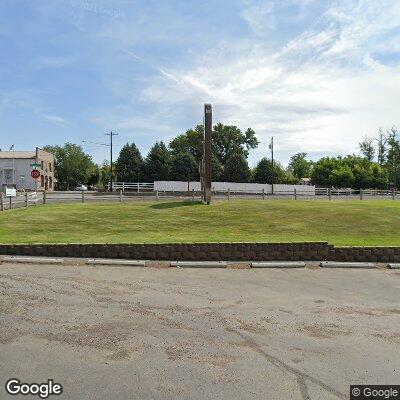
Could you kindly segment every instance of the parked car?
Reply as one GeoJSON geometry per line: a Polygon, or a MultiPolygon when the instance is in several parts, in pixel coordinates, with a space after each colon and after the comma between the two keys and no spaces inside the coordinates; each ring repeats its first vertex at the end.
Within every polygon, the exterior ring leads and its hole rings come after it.
{"type": "Polygon", "coordinates": [[[74,189],[77,191],[87,191],[88,189],[88,187],[84,185],[79,185],[74,189]]]}

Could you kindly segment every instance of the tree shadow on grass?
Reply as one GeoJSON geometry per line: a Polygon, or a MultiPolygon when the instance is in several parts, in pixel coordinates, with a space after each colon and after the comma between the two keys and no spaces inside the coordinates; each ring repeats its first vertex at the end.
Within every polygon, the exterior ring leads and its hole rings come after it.
{"type": "Polygon", "coordinates": [[[159,202],[161,203],[151,205],[151,208],[158,209],[169,209],[174,208],[185,207],[200,206],[204,204],[200,201],[194,201],[196,202],[188,201],[175,201],[173,202],[159,202]]]}

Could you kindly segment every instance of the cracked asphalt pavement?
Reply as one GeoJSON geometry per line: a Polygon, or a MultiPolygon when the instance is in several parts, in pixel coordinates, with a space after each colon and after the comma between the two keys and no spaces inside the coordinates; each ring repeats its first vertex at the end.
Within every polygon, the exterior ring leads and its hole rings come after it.
{"type": "Polygon", "coordinates": [[[4,265],[0,265],[0,377],[0,399],[20,398],[6,394],[4,384],[10,378],[17,378],[24,382],[44,382],[51,378],[63,386],[63,394],[49,399],[278,399],[349,399],[349,384],[400,384],[400,271],[382,270],[304,269],[284,270],[140,268],[88,266],[4,265]]]}

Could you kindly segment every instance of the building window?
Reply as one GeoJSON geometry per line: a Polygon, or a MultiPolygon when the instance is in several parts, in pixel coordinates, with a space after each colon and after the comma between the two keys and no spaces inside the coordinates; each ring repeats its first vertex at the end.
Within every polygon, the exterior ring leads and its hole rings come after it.
{"type": "Polygon", "coordinates": [[[53,164],[49,163],[49,171],[52,172],[52,165],[53,164]]]}
{"type": "Polygon", "coordinates": [[[45,162],[41,161],[41,170],[44,170],[44,163],[45,162]]]}
{"type": "Polygon", "coordinates": [[[44,177],[45,176],[41,175],[41,187],[44,187],[44,177]]]}
{"type": "Polygon", "coordinates": [[[51,176],[50,178],[49,176],[49,189],[52,189],[52,184],[53,186],[52,180],[51,176]]]}

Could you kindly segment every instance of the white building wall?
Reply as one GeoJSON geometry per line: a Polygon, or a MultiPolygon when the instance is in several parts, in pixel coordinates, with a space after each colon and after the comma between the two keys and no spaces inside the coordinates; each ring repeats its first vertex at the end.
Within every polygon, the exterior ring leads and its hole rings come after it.
{"type": "MultiPolygon", "coordinates": [[[[238,192],[261,193],[264,188],[265,194],[272,193],[272,185],[268,184],[248,183],[217,182],[216,182],[212,182],[212,190],[226,192],[228,189],[232,192],[238,192]]],[[[188,182],[180,181],[154,181],[154,191],[177,191],[181,192],[190,190],[201,191],[201,186],[200,182],[189,182],[189,189],[188,186],[188,182]]],[[[315,186],[275,184],[274,187],[274,192],[278,194],[288,192],[293,193],[295,188],[301,194],[307,193],[311,195],[315,195],[315,186]]]]}
{"type": "Polygon", "coordinates": [[[35,159],[15,159],[13,164],[12,159],[0,159],[0,183],[1,187],[6,186],[4,185],[11,186],[14,180],[13,175],[13,171],[12,169],[14,164],[15,176],[15,183],[18,190],[24,189],[31,190],[36,190],[36,185],[30,174],[32,169],[29,165],[35,162],[35,159]]]}
{"type": "Polygon", "coordinates": [[[41,190],[45,190],[45,183],[47,180],[47,190],[52,191],[54,190],[54,163],[52,155],[47,157],[50,161],[40,157],[36,162],[36,158],[15,158],[14,161],[10,158],[0,158],[0,192],[6,186],[12,186],[15,180],[15,182],[17,190],[22,190],[22,189],[30,191],[41,190]],[[43,177],[43,186],[42,183],[42,177],[37,180],[37,183],[31,176],[32,169],[31,164],[37,163],[43,165],[43,167],[37,167],[43,177]],[[14,180],[13,171],[15,175],[15,179],[14,180]]]}

